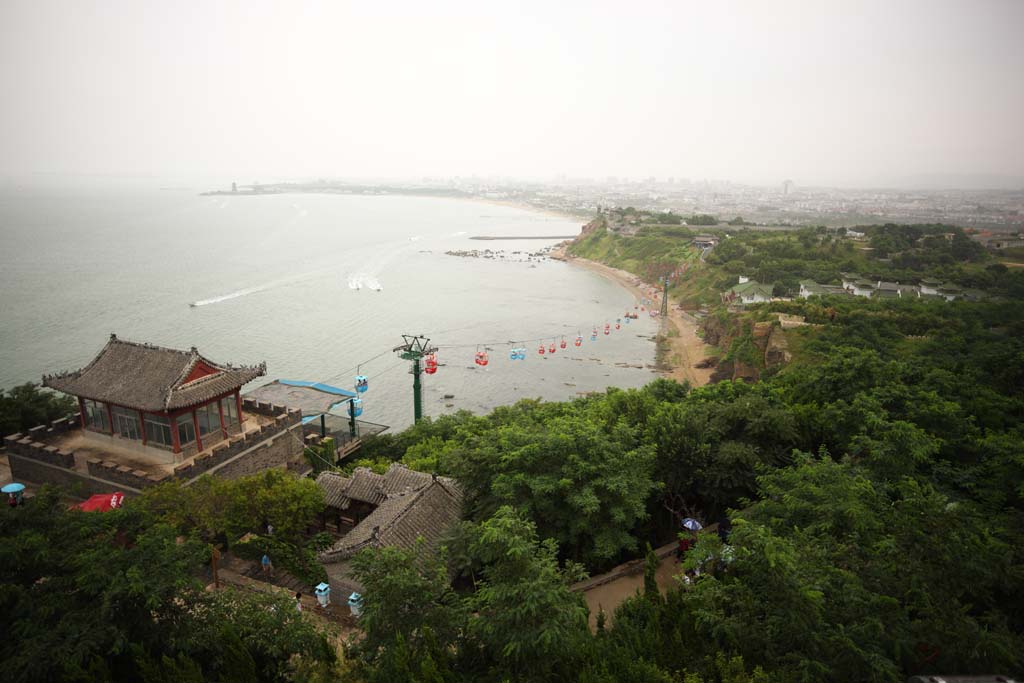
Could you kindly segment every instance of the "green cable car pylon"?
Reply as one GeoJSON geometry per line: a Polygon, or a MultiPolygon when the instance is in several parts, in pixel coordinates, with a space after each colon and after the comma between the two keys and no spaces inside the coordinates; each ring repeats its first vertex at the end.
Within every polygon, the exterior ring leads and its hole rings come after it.
{"type": "Polygon", "coordinates": [[[421,361],[424,357],[437,352],[436,347],[430,347],[430,339],[423,336],[402,335],[404,341],[403,345],[398,346],[393,349],[403,360],[409,360],[414,363],[409,373],[413,375],[414,422],[419,422],[422,418],[422,404],[420,376],[422,371],[421,361]]]}
{"type": "Polygon", "coordinates": [[[670,280],[667,274],[663,279],[663,294],[660,309],[660,316],[663,321],[668,316],[669,296],[669,288],[670,280]]]}

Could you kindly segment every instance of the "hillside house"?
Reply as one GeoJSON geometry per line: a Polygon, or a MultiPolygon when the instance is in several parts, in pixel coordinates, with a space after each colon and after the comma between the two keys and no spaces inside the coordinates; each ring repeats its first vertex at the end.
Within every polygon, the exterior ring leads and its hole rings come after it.
{"type": "Polygon", "coordinates": [[[758,282],[754,280],[747,280],[734,286],[722,294],[722,300],[726,303],[732,303],[743,305],[771,301],[773,287],[758,282]]]}
{"type": "Polygon", "coordinates": [[[802,280],[800,283],[800,289],[798,295],[801,298],[808,298],[812,296],[841,295],[849,295],[850,293],[841,286],[835,285],[822,285],[810,280],[802,280]]]}

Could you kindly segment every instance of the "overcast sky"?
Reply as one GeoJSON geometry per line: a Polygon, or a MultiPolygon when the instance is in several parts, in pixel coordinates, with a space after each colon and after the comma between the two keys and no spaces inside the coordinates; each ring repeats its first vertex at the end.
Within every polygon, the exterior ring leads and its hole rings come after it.
{"type": "Polygon", "coordinates": [[[474,174],[550,178],[556,175],[713,178],[775,185],[788,177],[800,184],[881,185],[917,176],[1024,176],[1024,0],[790,0],[630,2],[428,2],[90,1],[0,0],[0,175],[106,174],[253,179],[318,176],[410,178],[474,174]]]}

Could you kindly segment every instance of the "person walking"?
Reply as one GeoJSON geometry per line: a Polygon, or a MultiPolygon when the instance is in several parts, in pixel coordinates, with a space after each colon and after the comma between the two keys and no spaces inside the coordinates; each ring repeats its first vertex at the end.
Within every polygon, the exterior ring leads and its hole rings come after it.
{"type": "Polygon", "coordinates": [[[270,559],[268,555],[264,554],[261,560],[262,572],[264,576],[268,577],[272,577],[273,567],[270,559]]]}
{"type": "Polygon", "coordinates": [[[297,611],[301,613],[303,609],[301,601],[302,596],[302,592],[296,592],[295,596],[296,602],[296,607],[297,611]]]}

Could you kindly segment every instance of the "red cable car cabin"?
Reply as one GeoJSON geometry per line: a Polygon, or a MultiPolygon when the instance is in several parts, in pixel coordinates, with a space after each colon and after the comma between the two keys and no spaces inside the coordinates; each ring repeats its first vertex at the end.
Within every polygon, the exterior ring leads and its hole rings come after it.
{"type": "Polygon", "coordinates": [[[566,349],[567,347],[567,343],[564,337],[561,340],[560,344],[560,348],[562,349],[566,349]]]}
{"type": "Polygon", "coordinates": [[[544,355],[545,353],[545,347],[542,341],[538,349],[538,354],[540,355],[544,355]]]}
{"type": "Polygon", "coordinates": [[[485,351],[477,351],[475,355],[475,361],[476,365],[483,366],[487,366],[489,362],[488,355],[485,351]]]}
{"type": "Polygon", "coordinates": [[[425,358],[425,373],[431,375],[436,373],[438,366],[437,360],[435,354],[428,354],[425,358]]]}

